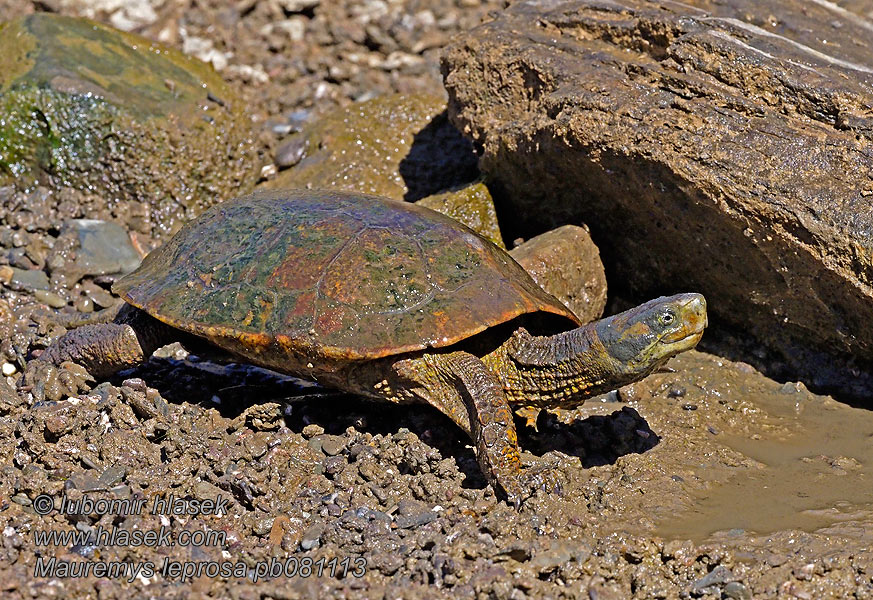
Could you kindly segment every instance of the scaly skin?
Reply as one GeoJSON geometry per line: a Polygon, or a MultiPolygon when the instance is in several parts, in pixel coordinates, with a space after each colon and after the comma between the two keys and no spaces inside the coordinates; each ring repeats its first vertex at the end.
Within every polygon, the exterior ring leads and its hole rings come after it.
{"type": "MultiPolygon", "coordinates": [[[[550,407],[579,405],[588,397],[642,379],[677,354],[696,346],[707,323],[705,299],[697,293],[655,299],[625,312],[552,336],[537,337],[521,327],[493,351],[481,356],[454,347],[410,353],[367,361],[351,360],[296,368],[293,360],[284,364],[276,356],[244,355],[249,361],[303,377],[309,377],[338,389],[396,403],[428,403],[452,419],[476,444],[478,462],[489,481],[517,506],[531,487],[556,487],[547,479],[548,473],[522,472],[512,407],[550,407]]],[[[133,308],[122,309],[113,323],[86,326],[67,334],[29,365],[24,381],[33,386],[34,396],[55,398],[87,388],[88,373],[103,376],[141,362],[159,346],[189,335],[170,327],[133,308]]]]}

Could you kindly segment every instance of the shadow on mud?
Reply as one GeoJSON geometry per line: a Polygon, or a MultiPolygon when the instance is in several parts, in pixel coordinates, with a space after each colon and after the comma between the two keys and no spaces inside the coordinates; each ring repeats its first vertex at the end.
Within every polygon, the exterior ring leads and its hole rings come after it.
{"type": "MultiPolygon", "coordinates": [[[[200,360],[193,356],[186,360],[153,358],[138,368],[121,372],[110,381],[119,387],[126,378],[141,377],[170,403],[186,402],[217,410],[223,417],[233,419],[255,404],[277,403],[283,407],[285,426],[299,434],[307,424],[316,424],[330,434],[343,434],[349,427],[373,435],[391,435],[405,428],[447,457],[453,457],[464,476],[463,487],[481,488],[486,485],[469,438],[448,418],[427,405],[397,405],[367,400],[357,396],[327,389],[310,382],[249,365],[233,363],[223,364],[200,360]]],[[[586,468],[614,463],[622,455],[646,452],[661,441],[643,417],[634,409],[615,402],[615,412],[607,415],[594,415],[565,424],[549,411],[539,411],[535,428],[526,424],[525,419],[515,416],[521,449],[538,457],[555,450],[579,458],[581,465],[586,468]]]]}
{"type": "Polygon", "coordinates": [[[660,442],[660,438],[652,431],[647,422],[635,409],[615,403],[616,411],[607,415],[593,415],[583,419],[576,419],[570,423],[563,423],[551,412],[541,411],[537,419],[537,428],[530,427],[518,422],[520,442],[523,448],[536,455],[540,456],[550,451],[558,451],[565,454],[578,457],[583,467],[587,468],[615,463],[619,457],[629,454],[640,454],[654,447],[660,442]]]}

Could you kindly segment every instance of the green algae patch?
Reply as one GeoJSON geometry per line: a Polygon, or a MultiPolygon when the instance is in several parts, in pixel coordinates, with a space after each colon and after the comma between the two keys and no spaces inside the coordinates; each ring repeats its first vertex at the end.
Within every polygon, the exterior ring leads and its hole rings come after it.
{"type": "Polygon", "coordinates": [[[478,175],[477,159],[472,147],[447,120],[445,99],[426,94],[391,94],[338,109],[311,124],[302,133],[305,156],[298,164],[263,186],[271,189],[314,187],[336,189],[381,195],[400,200],[414,200],[475,180],[478,175]]]}
{"type": "Polygon", "coordinates": [[[486,185],[479,181],[451,190],[431,195],[420,200],[416,203],[453,218],[474,230],[500,247],[505,249],[498,223],[493,199],[486,185]]]}
{"type": "Polygon", "coordinates": [[[39,13],[4,24],[0,30],[0,185],[13,184],[22,189],[38,184],[56,188],[70,187],[101,195],[112,206],[125,203],[147,203],[152,233],[158,237],[175,228],[177,221],[189,219],[208,206],[250,188],[256,176],[255,151],[242,100],[208,65],[139,36],[122,32],[89,20],[39,13]]]}

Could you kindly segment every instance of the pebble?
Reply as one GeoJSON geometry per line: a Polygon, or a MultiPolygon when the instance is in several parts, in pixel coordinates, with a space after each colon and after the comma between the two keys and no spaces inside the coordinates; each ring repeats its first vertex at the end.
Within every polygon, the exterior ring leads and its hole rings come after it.
{"type": "Polygon", "coordinates": [[[31,505],[31,500],[25,493],[19,493],[11,497],[11,500],[16,503],[23,506],[27,506],[31,505]]]}
{"type": "Polygon", "coordinates": [[[288,121],[296,130],[300,130],[310,119],[311,115],[311,111],[308,109],[300,109],[290,112],[287,116],[288,121]]]}
{"type": "Polygon", "coordinates": [[[96,305],[103,308],[107,308],[114,305],[116,303],[116,299],[111,294],[101,287],[90,281],[84,281],[82,284],[83,289],[88,298],[96,305]]]}
{"type": "Polygon", "coordinates": [[[298,135],[283,143],[276,151],[275,164],[280,168],[286,168],[291,167],[299,163],[302,159],[305,153],[306,147],[306,139],[302,136],[298,135]]]}
{"type": "Polygon", "coordinates": [[[0,373],[1,371],[3,376],[10,376],[16,373],[18,368],[13,364],[8,362],[4,362],[0,368],[0,373]]]}
{"type": "Polygon", "coordinates": [[[270,126],[271,131],[275,134],[279,136],[284,136],[290,134],[294,130],[293,126],[289,123],[275,123],[270,126]]]}
{"type": "Polygon", "coordinates": [[[50,291],[38,289],[34,291],[34,298],[38,301],[43,303],[53,308],[61,308],[67,305],[67,301],[58,295],[50,291]]]}
{"type": "Polygon", "coordinates": [[[289,13],[297,13],[314,8],[320,4],[320,0],[279,0],[279,3],[283,9],[289,13]]]}
{"type": "Polygon", "coordinates": [[[303,437],[307,438],[311,438],[315,436],[323,434],[325,430],[322,426],[312,423],[305,425],[302,431],[303,437]]]}
{"type": "Polygon", "coordinates": [[[122,274],[132,271],[139,265],[141,258],[133,246],[127,232],[118,223],[92,219],[71,219],[64,222],[61,234],[71,232],[77,237],[79,247],[73,267],[76,271],[85,275],[99,275],[122,274]]]}
{"type": "Polygon", "coordinates": [[[340,436],[326,434],[321,437],[321,449],[327,456],[335,456],[341,452],[345,448],[347,440],[344,437],[340,436]]]}
{"type": "Polygon", "coordinates": [[[10,266],[6,265],[2,265],[0,268],[0,283],[5,284],[9,284],[14,274],[14,270],[10,266]]]}
{"type": "Polygon", "coordinates": [[[546,573],[551,571],[560,566],[565,565],[571,561],[572,557],[569,543],[560,541],[555,541],[549,549],[543,552],[536,553],[531,562],[531,567],[542,573],[546,573]]]}
{"type": "Polygon", "coordinates": [[[126,474],[127,470],[124,466],[113,465],[106,468],[98,478],[98,482],[103,486],[107,488],[122,480],[126,474]]]}
{"type": "Polygon", "coordinates": [[[731,582],[726,584],[723,590],[723,597],[738,600],[752,600],[753,596],[748,587],[739,582],[731,582]]]}
{"type": "Polygon", "coordinates": [[[718,565],[714,569],[704,576],[698,579],[692,583],[692,591],[698,592],[712,586],[721,585],[733,579],[734,577],[731,571],[726,567],[722,565],[718,565]]]}
{"type": "Polygon", "coordinates": [[[430,510],[410,515],[400,515],[396,517],[395,522],[398,528],[407,529],[417,527],[434,521],[437,517],[436,513],[430,510]]]}
{"type": "Polygon", "coordinates": [[[122,383],[122,386],[131,388],[136,391],[145,393],[147,391],[147,387],[143,379],[138,377],[125,379],[122,383]]]}
{"type": "Polygon", "coordinates": [[[24,270],[25,269],[12,268],[13,272],[10,283],[15,286],[29,290],[50,290],[50,285],[47,274],[41,270],[32,269],[24,270]]]}
{"type": "Polygon", "coordinates": [[[320,545],[320,538],[324,531],[324,526],[320,524],[316,524],[305,530],[301,538],[300,545],[303,550],[307,551],[317,547],[320,545]]]}
{"type": "Polygon", "coordinates": [[[277,165],[273,164],[268,164],[262,166],[260,173],[261,179],[269,179],[275,176],[278,171],[277,165]]]}

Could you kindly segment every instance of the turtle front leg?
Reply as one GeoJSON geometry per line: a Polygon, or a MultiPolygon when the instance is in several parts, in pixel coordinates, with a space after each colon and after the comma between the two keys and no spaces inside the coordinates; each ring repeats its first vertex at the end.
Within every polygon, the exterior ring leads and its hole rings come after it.
{"type": "Polygon", "coordinates": [[[96,378],[105,378],[121,370],[141,364],[155,349],[170,341],[167,334],[172,329],[133,307],[125,307],[116,318],[115,322],[86,325],[68,332],[43,351],[41,355],[28,363],[22,380],[23,384],[30,386],[35,399],[39,401],[46,399],[55,400],[87,390],[96,378]]]}
{"type": "Polygon", "coordinates": [[[426,354],[418,358],[399,361],[394,365],[395,372],[404,379],[415,383],[415,393],[452,419],[475,443],[478,462],[486,477],[496,490],[505,492],[508,501],[518,507],[529,493],[531,487],[543,487],[548,483],[541,472],[522,472],[518,442],[512,411],[499,381],[479,358],[466,352],[455,352],[444,354],[426,354]]]}

